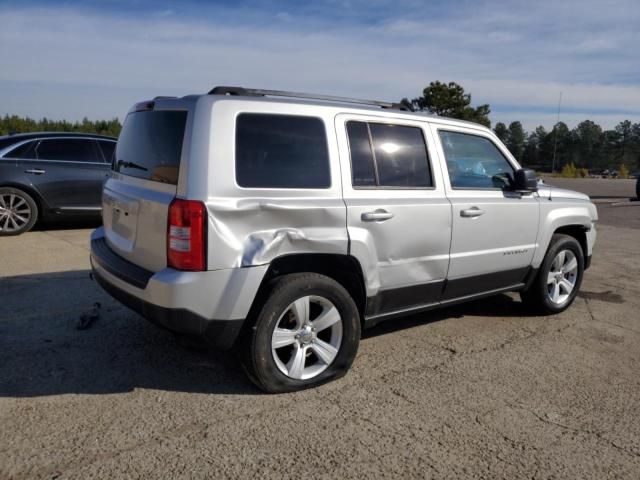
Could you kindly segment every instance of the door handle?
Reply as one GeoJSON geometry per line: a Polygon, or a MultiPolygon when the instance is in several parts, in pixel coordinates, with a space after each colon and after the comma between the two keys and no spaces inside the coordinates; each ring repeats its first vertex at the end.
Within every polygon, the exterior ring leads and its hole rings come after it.
{"type": "Polygon", "coordinates": [[[473,208],[462,210],[460,212],[460,216],[463,217],[478,217],[484,214],[485,212],[484,210],[480,209],[477,207],[471,207],[473,208]]]}
{"type": "Polygon", "coordinates": [[[45,170],[39,169],[28,169],[24,171],[26,172],[25,173],[35,174],[36,175],[40,175],[45,173],[45,170]]]}
{"type": "Polygon", "coordinates": [[[361,218],[362,221],[384,221],[393,218],[394,214],[383,209],[378,209],[374,211],[362,213],[361,218]]]}

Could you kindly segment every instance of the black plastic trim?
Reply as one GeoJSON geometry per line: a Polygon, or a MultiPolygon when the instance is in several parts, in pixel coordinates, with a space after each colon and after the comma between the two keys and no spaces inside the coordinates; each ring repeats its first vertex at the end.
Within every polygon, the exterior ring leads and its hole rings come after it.
{"type": "Polygon", "coordinates": [[[512,285],[522,283],[532,267],[527,267],[485,274],[447,280],[442,296],[442,300],[454,299],[486,291],[490,291],[512,285]]]}
{"type": "Polygon", "coordinates": [[[392,289],[380,291],[376,296],[367,298],[366,316],[374,316],[398,310],[437,302],[441,297],[444,281],[435,281],[427,283],[392,289]]]}
{"type": "MultiPolygon", "coordinates": [[[[230,349],[238,337],[245,319],[231,320],[208,319],[185,309],[176,309],[163,307],[149,303],[122,290],[112,284],[93,268],[93,277],[104,290],[121,303],[142,316],[159,327],[175,332],[203,337],[211,345],[222,350],[230,349]]],[[[96,258],[92,257],[92,263],[96,258]]]]}
{"type": "Polygon", "coordinates": [[[531,283],[537,274],[537,270],[530,267],[516,269],[449,280],[437,281],[395,289],[380,291],[376,296],[367,298],[367,304],[364,324],[365,328],[369,328],[382,321],[404,315],[418,313],[486,297],[501,293],[526,289],[531,283]]]}
{"type": "Polygon", "coordinates": [[[153,276],[153,272],[149,271],[126,260],[119,256],[110,249],[104,237],[100,237],[91,241],[91,260],[107,271],[121,280],[143,290],[147,286],[149,279],[153,276]]]}
{"type": "Polygon", "coordinates": [[[587,270],[591,265],[592,256],[590,255],[586,256],[585,255],[584,264],[584,270],[587,270]]]}
{"type": "Polygon", "coordinates": [[[415,314],[455,305],[492,296],[502,293],[514,291],[519,291],[524,289],[525,283],[518,283],[501,288],[451,299],[398,310],[373,316],[365,317],[364,324],[364,328],[371,328],[383,321],[407,315],[415,314]]]}

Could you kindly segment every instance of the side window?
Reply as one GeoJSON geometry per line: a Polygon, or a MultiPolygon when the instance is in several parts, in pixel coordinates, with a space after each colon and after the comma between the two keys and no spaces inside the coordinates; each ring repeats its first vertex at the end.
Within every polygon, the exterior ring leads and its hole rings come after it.
{"type": "Polygon", "coordinates": [[[41,160],[59,160],[81,162],[103,162],[97,154],[95,142],[93,140],[75,139],[46,139],[41,141],[36,148],[37,158],[41,160]]]}
{"type": "Polygon", "coordinates": [[[236,180],[239,186],[249,188],[327,188],[331,185],[327,140],[323,120],[314,117],[268,114],[243,113],[238,116],[236,126],[235,158],[236,180]]]}
{"type": "Polygon", "coordinates": [[[438,131],[444,152],[452,188],[467,189],[502,189],[508,187],[512,184],[514,176],[514,169],[508,161],[492,141],[485,137],[463,133],[447,131],[438,131]]]}
{"type": "Polygon", "coordinates": [[[367,187],[373,186],[409,188],[414,187],[431,187],[433,184],[426,145],[421,128],[389,124],[348,121],[347,125],[352,169],[352,186],[367,187]]]}
{"type": "Polygon", "coordinates": [[[4,158],[29,159],[35,158],[34,146],[38,142],[32,141],[21,145],[8,152],[4,155],[4,158]]]}
{"type": "Polygon", "coordinates": [[[115,153],[116,142],[112,141],[104,141],[100,140],[98,143],[102,151],[104,158],[105,162],[112,164],[114,159],[115,153]]]}

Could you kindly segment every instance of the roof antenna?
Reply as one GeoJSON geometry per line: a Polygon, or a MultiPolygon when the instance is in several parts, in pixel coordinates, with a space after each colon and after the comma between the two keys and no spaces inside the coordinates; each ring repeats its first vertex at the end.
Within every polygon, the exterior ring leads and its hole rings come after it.
{"type": "MultiPolygon", "coordinates": [[[[558,124],[560,123],[560,115],[562,95],[560,91],[558,105],[557,122],[554,128],[554,146],[552,162],[552,175],[555,170],[556,154],[557,148],[558,124]]],[[[551,200],[551,188],[549,191],[549,200],[551,200]]]]}

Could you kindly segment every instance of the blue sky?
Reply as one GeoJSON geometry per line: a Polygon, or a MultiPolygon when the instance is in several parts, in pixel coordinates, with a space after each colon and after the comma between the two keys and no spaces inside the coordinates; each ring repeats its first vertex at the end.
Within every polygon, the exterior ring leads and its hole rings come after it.
{"type": "Polygon", "coordinates": [[[313,2],[262,0],[209,2],[193,0],[178,2],[141,0],[104,2],[95,0],[54,2],[0,1],[0,113],[69,119],[122,117],[133,102],[158,95],[180,95],[205,92],[215,85],[234,85],[303,91],[386,100],[417,96],[431,80],[456,81],[472,94],[473,104],[490,103],[492,122],[519,120],[530,130],[541,124],[548,128],[555,123],[559,92],[563,92],[561,119],[572,127],[587,117],[610,129],[623,119],[640,122],[640,4],[637,0],[583,1],[461,0],[434,2],[407,0],[317,0],[313,2]]]}

